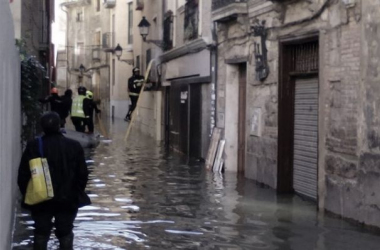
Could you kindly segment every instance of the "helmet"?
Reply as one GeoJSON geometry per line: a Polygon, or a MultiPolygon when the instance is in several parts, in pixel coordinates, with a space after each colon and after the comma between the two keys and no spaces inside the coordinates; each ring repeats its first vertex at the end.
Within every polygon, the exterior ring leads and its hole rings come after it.
{"type": "Polygon", "coordinates": [[[135,73],[135,72],[139,72],[141,70],[137,67],[133,68],[132,72],[135,73]]]}
{"type": "Polygon", "coordinates": [[[88,90],[87,92],[86,90],[86,97],[90,99],[94,98],[93,97],[93,93],[92,92],[88,90]]]}
{"type": "Polygon", "coordinates": [[[51,89],[50,93],[53,94],[58,94],[58,89],[54,87],[54,88],[51,89]]]}
{"type": "Polygon", "coordinates": [[[71,89],[67,89],[64,94],[65,96],[72,97],[72,90],[71,89]]]}
{"type": "Polygon", "coordinates": [[[87,89],[85,87],[81,86],[78,88],[78,94],[81,95],[86,95],[86,91],[87,89]]]}
{"type": "Polygon", "coordinates": [[[40,120],[40,124],[45,134],[50,134],[58,132],[60,129],[60,119],[59,115],[55,112],[47,112],[43,114],[40,120]]]}

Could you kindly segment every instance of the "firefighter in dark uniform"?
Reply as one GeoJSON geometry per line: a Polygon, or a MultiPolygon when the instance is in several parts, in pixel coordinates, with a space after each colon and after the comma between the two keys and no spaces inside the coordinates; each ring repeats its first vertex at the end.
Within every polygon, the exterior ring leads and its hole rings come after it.
{"type": "Polygon", "coordinates": [[[90,134],[93,134],[94,132],[94,126],[93,117],[94,111],[98,114],[101,112],[99,108],[98,110],[97,104],[94,102],[93,97],[93,93],[90,91],[86,91],[86,98],[90,100],[89,105],[89,117],[87,121],[87,126],[90,134]]]}
{"type": "Polygon", "coordinates": [[[131,100],[131,104],[128,112],[124,120],[126,121],[130,121],[131,120],[131,116],[133,112],[137,105],[137,103],[142,86],[144,81],[144,77],[140,75],[140,71],[139,68],[135,67],[132,71],[133,75],[129,78],[128,82],[129,94],[131,100]]]}

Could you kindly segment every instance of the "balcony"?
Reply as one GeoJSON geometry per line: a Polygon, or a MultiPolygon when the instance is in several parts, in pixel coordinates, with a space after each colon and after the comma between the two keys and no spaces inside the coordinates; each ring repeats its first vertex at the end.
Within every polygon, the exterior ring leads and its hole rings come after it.
{"type": "Polygon", "coordinates": [[[68,0],[64,1],[61,5],[67,7],[76,7],[80,6],[87,5],[91,4],[91,0],[68,0]]]}
{"type": "Polygon", "coordinates": [[[116,0],[102,0],[105,2],[103,3],[105,8],[112,8],[116,6],[116,0]]]}
{"type": "Polygon", "coordinates": [[[212,3],[212,20],[218,22],[227,22],[225,21],[235,20],[239,15],[248,14],[247,11],[247,0],[213,0],[212,3]]]}

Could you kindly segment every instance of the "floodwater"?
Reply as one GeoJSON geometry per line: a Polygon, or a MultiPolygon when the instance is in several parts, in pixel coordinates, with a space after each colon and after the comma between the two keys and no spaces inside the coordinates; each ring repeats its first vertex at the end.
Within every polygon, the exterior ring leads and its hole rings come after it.
{"type": "MultiPolygon", "coordinates": [[[[80,210],[75,223],[75,249],[107,249],[111,250],[128,249],[214,249],[233,250],[237,249],[322,250],[380,249],[380,235],[338,219],[317,213],[315,204],[303,200],[296,196],[279,196],[273,190],[259,186],[251,181],[237,178],[235,174],[216,175],[205,171],[201,163],[187,164],[184,158],[165,152],[162,146],[141,135],[134,134],[128,143],[123,142],[125,123],[118,121],[110,126],[112,142],[105,140],[94,150],[88,153],[88,164],[91,172],[87,190],[92,200],[93,204],[80,210]]],[[[31,249],[33,238],[33,223],[27,211],[18,209],[16,228],[14,239],[13,250],[31,249]]],[[[58,249],[58,241],[52,234],[48,249],[58,249]]]]}

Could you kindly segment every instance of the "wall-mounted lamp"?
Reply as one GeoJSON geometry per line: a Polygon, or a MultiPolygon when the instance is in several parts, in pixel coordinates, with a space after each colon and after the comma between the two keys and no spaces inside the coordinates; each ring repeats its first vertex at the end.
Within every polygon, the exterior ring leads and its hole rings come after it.
{"type": "Polygon", "coordinates": [[[117,56],[118,60],[119,61],[124,62],[130,65],[134,65],[134,61],[133,59],[123,60],[125,59],[120,59],[120,56],[121,58],[123,52],[123,48],[118,44],[117,45],[114,50],[113,49],[115,55],[117,56]]]}
{"type": "Polygon", "coordinates": [[[261,37],[261,51],[260,49],[260,45],[255,42],[254,45],[255,65],[256,65],[255,69],[256,73],[256,78],[261,81],[265,80],[268,77],[269,73],[269,67],[267,61],[267,49],[266,45],[267,31],[265,28],[265,21],[261,21],[261,25],[258,20],[257,20],[256,24],[251,27],[253,29],[253,33],[255,37],[261,37]]]}
{"type": "Polygon", "coordinates": [[[149,22],[146,20],[145,16],[144,16],[138,25],[140,33],[140,34],[142,37],[144,42],[151,43],[152,43],[161,48],[164,48],[164,42],[161,40],[148,40],[146,39],[149,33],[150,26],[151,26],[149,22]]]}
{"type": "Polygon", "coordinates": [[[79,71],[81,75],[82,77],[86,69],[84,65],[82,63],[79,67],[79,71]]]}

